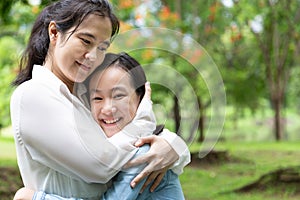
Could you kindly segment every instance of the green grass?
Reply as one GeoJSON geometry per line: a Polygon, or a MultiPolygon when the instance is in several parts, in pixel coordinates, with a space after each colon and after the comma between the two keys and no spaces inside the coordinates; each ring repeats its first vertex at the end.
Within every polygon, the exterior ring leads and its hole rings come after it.
{"type": "MultiPolygon", "coordinates": [[[[242,142],[236,141],[226,142],[218,142],[214,148],[215,150],[228,151],[228,155],[238,161],[226,161],[216,164],[209,164],[201,165],[197,167],[187,166],[180,178],[185,196],[187,200],[233,200],[237,199],[250,200],[293,200],[300,199],[300,194],[295,195],[293,192],[295,188],[292,187],[280,192],[277,188],[268,188],[267,190],[248,193],[233,193],[232,191],[254,181],[264,174],[279,168],[300,165],[300,142],[242,142]]],[[[7,166],[16,167],[16,155],[13,138],[8,136],[0,137],[0,166],[7,166]]],[[[201,145],[193,143],[190,147],[192,152],[197,152],[201,145]]]]}
{"type": "MultiPolygon", "coordinates": [[[[191,167],[186,167],[184,172],[180,177],[183,189],[187,200],[211,199],[216,200],[230,200],[234,199],[253,200],[275,200],[290,199],[288,200],[300,199],[299,193],[296,197],[293,193],[294,187],[287,190],[278,192],[278,188],[270,188],[263,192],[259,191],[246,194],[236,193],[230,192],[258,179],[262,175],[271,171],[284,167],[300,165],[300,142],[220,142],[215,146],[215,150],[227,150],[231,158],[235,158],[235,160],[239,160],[239,162],[224,162],[220,164],[204,165],[197,168],[191,167]]],[[[200,148],[200,144],[192,144],[190,148],[194,151],[200,148]]],[[[300,182],[297,186],[300,187],[300,182]]]]}

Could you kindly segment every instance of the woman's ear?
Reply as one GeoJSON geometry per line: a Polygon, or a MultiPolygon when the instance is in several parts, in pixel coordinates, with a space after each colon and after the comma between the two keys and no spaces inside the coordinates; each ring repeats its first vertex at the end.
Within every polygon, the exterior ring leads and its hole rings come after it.
{"type": "Polygon", "coordinates": [[[55,21],[51,21],[49,24],[48,28],[48,32],[50,40],[50,44],[52,42],[56,42],[58,33],[57,26],[55,21]]]}

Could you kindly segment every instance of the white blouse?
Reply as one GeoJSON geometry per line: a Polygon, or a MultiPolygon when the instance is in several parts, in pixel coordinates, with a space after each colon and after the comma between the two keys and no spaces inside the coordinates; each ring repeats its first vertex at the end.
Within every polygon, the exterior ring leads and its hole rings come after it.
{"type": "MultiPolygon", "coordinates": [[[[29,188],[36,190],[42,190],[48,193],[53,193],[64,197],[77,196],[84,198],[90,198],[99,197],[106,189],[106,185],[102,183],[107,183],[136,152],[136,148],[132,145],[120,145],[125,143],[132,144],[136,141],[137,137],[131,130],[130,125],[122,131],[115,135],[113,141],[109,141],[99,126],[95,121],[92,116],[89,109],[76,97],[69,91],[65,84],[46,68],[42,66],[35,65],[33,70],[32,79],[25,82],[16,88],[11,98],[11,117],[13,130],[14,132],[18,163],[24,185],[29,188]],[[118,141],[122,142],[117,145],[118,141]]],[[[172,168],[177,174],[181,173],[184,166],[190,162],[190,154],[188,148],[182,139],[175,134],[165,130],[160,135],[168,141],[180,157],[172,168]]],[[[149,129],[153,128],[150,123],[149,129]]]]}

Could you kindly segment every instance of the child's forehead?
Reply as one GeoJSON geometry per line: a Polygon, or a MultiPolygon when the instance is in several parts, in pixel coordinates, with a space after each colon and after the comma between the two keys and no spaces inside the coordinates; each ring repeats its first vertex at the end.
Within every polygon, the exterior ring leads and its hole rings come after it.
{"type": "Polygon", "coordinates": [[[99,88],[117,88],[119,87],[132,88],[134,89],[132,84],[131,77],[129,73],[123,69],[119,67],[109,67],[103,70],[99,70],[93,74],[90,81],[89,86],[90,89],[99,88]]]}

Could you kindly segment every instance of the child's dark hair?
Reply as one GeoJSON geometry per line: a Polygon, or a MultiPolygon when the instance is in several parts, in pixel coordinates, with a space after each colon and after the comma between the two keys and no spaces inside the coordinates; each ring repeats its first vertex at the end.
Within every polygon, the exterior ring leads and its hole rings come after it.
{"type": "Polygon", "coordinates": [[[102,16],[108,17],[110,19],[112,26],[112,31],[111,38],[113,39],[115,35],[119,32],[119,22],[117,18],[113,13],[111,4],[106,0],[61,0],[50,5],[43,9],[43,10],[37,18],[32,28],[32,30],[27,47],[20,61],[19,68],[20,66],[20,71],[16,79],[14,80],[13,85],[19,85],[24,82],[32,78],[32,70],[34,64],[43,65],[48,52],[50,40],[48,33],[48,26],[51,21],[55,21],[58,31],[64,34],[68,31],[73,27],[75,27],[71,34],[73,34],[85,18],[90,14],[96,14],[102,16]]]}
{"type": "Polygon", "coordinates": [[[145,73],[139,62],[135,59],[126,53],[122,52],[118,54],[110,53],[106,53],[104,60],[100,66],[96,68],[96,69],[88,79],[87,79],[85,84],[88,85],[94,73],[104,70],[110,66],[119,67],[125,71],[130,75],[132,84],[135,89],[136,94],[140,97],[140,101],[142,99],[145,93],[145,84],[147,80],[146,77],[145,73]]]}

